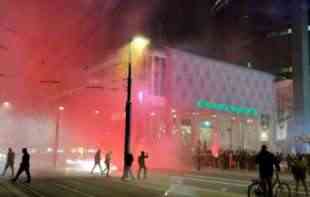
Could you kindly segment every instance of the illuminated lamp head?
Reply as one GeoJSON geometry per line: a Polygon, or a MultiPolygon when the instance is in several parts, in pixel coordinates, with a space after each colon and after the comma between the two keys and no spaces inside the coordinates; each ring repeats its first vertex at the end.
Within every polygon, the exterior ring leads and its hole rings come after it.
{"type": "Polygon", "coordinates": [[[201,128],[207,128],[207,129],[212,127],[212,125],[210,121],[205,121],[201,123],[201,128]]]}
{"type": "Polygon", "coordinates": [[[132,46],[140,50],[142,50],[147,47],[147,45],[151,44],[150,43],[150,40],[142,36],[136,36],[132,39],[131,44],[132,46]]]}
{"type": "Polygon", "coordinates": [[[64,111],[64,107],[62,106],[60,106],[58,107],[59,111],[64,111]]]}

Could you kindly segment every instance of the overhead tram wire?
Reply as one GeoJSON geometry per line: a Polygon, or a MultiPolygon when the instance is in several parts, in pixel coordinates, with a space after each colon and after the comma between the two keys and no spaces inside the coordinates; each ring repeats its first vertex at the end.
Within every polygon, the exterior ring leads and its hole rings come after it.
{"type": "MultiPolygon", "coordinates": [[[[8,26],[6,25],[0,24],[0,28],[13,34],[21,40],[24,40],[24,37],[28,37],[32,38],[37,36],[28,32],[22,32],[22,34],[18,32],[17,31],[15,27],[8,26]]],[[[99,9],[105,11],[106,5],[106,3],[110,0],[104,0],[104,1],[103,5],[99,6],[96,5],[85,14],[80,20],[80,21],[84,21],[88,17],[94,13],[100,13],[95,11],[99,9]]],[[[90,34],[88,33],[86,33],[85,38],[87,39],[81,39],[78,43],[76,47],[79,48],[80,48],[84,45],[81,45],[86,42],[92,38],[93,37],[88,35],[92,35],[95,32],[99,25],[98,24],[102,21],[98,22],[97,22],[94,29],[92,30],[90,34]]],[[[68,55],[63,55],[63,59],[58,61],[62,62],[60,61],[64,62],[65,58],[69,57],[70,55],[66,54],[68,55]]],[[[77,23],[70,24],[73,26],[78,25],[82,25],[77,22],[77,23]]]]}
{"type": "MultiPolygon", "coordinates": [[[[72,89],[66,90],[65,91],[65,92],[58,96],[52,96],[52,99],[46,99],[50,101],[51,100],[59,100],[59,99],[76,93],[88,88],[89,89],[107,89],[105,90],[111,89],[111,90],[116,88],[104,88],[104,86],[92,85],[86,83],[88,82],[83,82],[85,83],[80,86],[72,89]]],[[[28,80],[35,81],[31,78],[26,76],[25,77],[21,76],[19,77],[16,75],[9,75],[4,73],[0,73],[0,79],[3,78],[11,78],[27,80],[30,81],[28,80]]],[[[58,85],[60,85],[64,82],[57,80],[39,80],[35,82],[37,82],[41,84],[58,85]]],[[[112,65],[102,68],[101,68],[95,72],[99,72],[103,69],[105,70],[110,69],[108,70],[116,69],[115,64],[112,64],[112,65]]],[[[123,81],[124,79],[120,80],[114,80],[114,82],[123,81]]],[[[122,87],[118,87],[119,89],[122,87]]],[[[92,73],[90,74],[95,74],[93,73],[92,73]]]]}
{"type": "MultiPolygon", "coordinates": [[[[89,89],[111,89],[111,90],[116,88],[106,88],[103,86],[93,86],[89,84],[86,84],[89,82],[85,81],[87,82],[83,81],[85,82],[78,87],[66,90],[61,95],[53,97],[50,99],[47,100],[52,101],[58,100],[67,96],[69,96],[80,92],[88,88],[89,89]]],[[[102,71],[103,69],[106,70],[111,70],[116,69],[116,65],[118,64],[111,64],[111,65],[103,67],[104,68],[95,69],[95,72],[91,72],[90,75],[95,74],[102,71]]],[[[125,80],[126,79],[121,79],[123,80],[114,80],[114,82],[117,82],[125,80]]],[[[120,64],[123,64],[121,61],[120,64]]],[[[109,61],[108,59],[106,62],[109,61]]],[[[118,88],[121,89],[121,87],[118,88]]],[[[105,64],[104,62],[103,64],[105,64]]]]}
{"type": "MultiPolygon", "coordinates": [[[[88,32],[88,34],[84,37],[88,39],[82,39],[78,42],[77,47],[77,48],[81,48],[85,42],[86,43],[93,37],[88,35],[93,35],[98,31],[95,31],[101,27],[100,25],[99,27],[100,22],[98,22],[95,24],[95,28],[93,28],[93,30],[88,32]]],[[[94,12],[94,10],[98,10],[100,8],[106,8],[106,3],[109,1],[107,0],[106,0],[103,5],[98,8],[97,6],[94,6],[93,9],[86,14],[85,14],[83,18],[85,19],[91,15],[90,13],[98,13],[98,11],[96,12],[94,12]]],[[[60,81],[52,80],[41,80],[40,83],[60,84],[61,83],[60,81]]],[[[13,33],[17,33],[16,29],[9,27],[4,26],[0,26],[1,29],[1,27],[13,33]]],[[[70,95],[73,92],[78,91],[85,88],[85,85],[81,85],[83,86],[67,91],[71,92],[70,95]]],[[[114,10],[117,9],[117,10],[121,8],[120,0],[117,5],[118,6],[114,6],[114,10]]],[[[66,54],[68,55],[63,55],[63,63],[65,59],[71,55],[66,54]]],[[[4,74],[0,75],[0,77],[6,77],[6,75],[4,74]]],[[[23,78],[21,77],[11,76],[14,78],[23,78]]],[[[24,77],[25,81],[27,78],[30,79],[32,78],[24,77]]],[[[111,68],[112,69],[115,65],[112,65],[111,68]]],[[[83,19],[79,20],[82,21],[83,21],[83,19]]],[[[66,92],[65,95],[67,95],[66,92]]],[[[74,25],[76,24],[71,24],[74,25]]],[[[60,59],[59,61],[61,61],[60,59]]]]}

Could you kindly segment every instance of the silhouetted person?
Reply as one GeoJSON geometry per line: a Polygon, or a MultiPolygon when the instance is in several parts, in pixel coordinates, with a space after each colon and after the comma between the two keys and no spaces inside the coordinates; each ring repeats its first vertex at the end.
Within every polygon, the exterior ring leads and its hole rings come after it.
{"type": "Polygon", "coordinates": [[[101,151],[100,149],[98,150],[97,151],[94,157],[94,165],[91,171],[91,173],[92,175],[95,169],[97,165],[98,167],[99,165],[100,172],[102,176],[103,174],[103,172],[101,164],[101,151]]]}
{"type": "Polygon", "coordinates": [[[106,176],[110,176],[110,168],[112,157],[112,152],[111,151],[107,153],[105,157],[105,166],[106,166],[104,171],[102,172],[107,174],[106,175],[106,176]]]}
{"type": "Polygon", "coordinates": [[[265,194],[267,194],[267,197],[272,197],[272,179],[274,171],[274,166],[276,166],[276,168],[279,172],[280,171],[280,167],[274,155],[267,150],[267,146],[265,145],[263,145],[260,152],[259,153],[256,157],[256,164],[260,165],[259,166],[259,172],[260,178],[263,184],[264,195],[265,194]]]}
{"type": "Polygon", "coordinates": [[[294,178],[296,182],[296,186],[295,190],[297,195],[298,193],[298,192],[300,181],[304,187],[306,195],[307,196],[309,196],[308,189],[306,182],[306,177],[307,165],[302,155],[298,155],[297,158],[297,160],[293,162],[292,171],[294,178]]]}
{"type": "Polygon", "coordinates": [[[148,154],[147,154],[143,151],[142,151],[138,158],[139,167],[138,172],[138,176],[137,174],[138,179],[140,179],[142,170],[143,170],[144,174],[143,173],[143,178],[146,179],[147,177],[147,170],[145,162],[145,158],[146,159],[148,158],[148,154]]]}
{"type": "Polygon", "coordinates": [[[2,176],[3,175],[4,177],[8,168],[11,168],[11,176],[14,177],[14,168],[15,158],[15,154],[11,148],[9,148],[8,151],[6,159],[6,163],[4,168],[2,176]]]}
{"type": "Polygon", "coordinates": [[[125,159],[125,169],[124,174],[122,178],[122,180],[124,180],[130,177],[130,178],[134,180],[135,179],[131,169],[134,159],[133,155],[131,153],[127,153],[129,154],[126,154],[125,159]]]}
{"type": "Polygon", "coordinates": [[[197,170],[200,171],[201,169],[201,161],[202,157],[201,150],[201,142],[199,139],[198,141],[196,149],[196,153],[197,165],[197,170]]]}
{"type": "Polygon", "coordinates": [[[23,148],[22,151],[23,154],[19,169],[14,179],[11,180],[14,182],[16,182],[19,177],[21,174],[21,173],[25,172],[27,176],[27,180],[26,183],[30,183],[31,182],[30,167],[30,156],[26,148],[23,148]]]}

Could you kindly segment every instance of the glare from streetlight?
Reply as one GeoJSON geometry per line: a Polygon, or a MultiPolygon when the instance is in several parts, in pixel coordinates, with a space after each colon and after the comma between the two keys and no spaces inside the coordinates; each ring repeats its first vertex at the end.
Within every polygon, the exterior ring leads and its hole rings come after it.
{"type": "Polygon", "coordinates": [[[64,111],[64,107],[62,106],[60,106],[58,107],[59,111],[64,111]]]}
{"type": "Polygon", "coordinates": [[[139,102],[142,103],[144,99],[144,92],[143,91],[139,91],[138,96],[139,102]]]}
{"type": "Polygon", "coordinates": [[[260,135],[260,140],[263,142],[267,142],[269,137],[267,132],[262,132],[260,135]]]}
{"type": "Polygon", "coordinates": [[[2,106],[7,109],[11,108],[11,103],[7,101],[6,101],[2,103],[2,106]]]}
{"type": "Polygon", "coordinates": [[[136,49],[141,49],[141,50],[145,48],[148,44],[149,46],[150,40],[142,36],[135,36],[132,41],[131,43],[133,47],[138,48],[136,49]]]}
{"type": "Polygon", "coordinates": [[[254,121],[252,119],[248,119],[247,122],[249,124],[253,123],[254,121]]]}

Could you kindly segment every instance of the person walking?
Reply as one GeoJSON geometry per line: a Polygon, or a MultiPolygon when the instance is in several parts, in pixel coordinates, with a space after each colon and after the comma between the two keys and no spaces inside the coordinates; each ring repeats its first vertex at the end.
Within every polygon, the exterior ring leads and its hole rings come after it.
{"type": "Polygon", "coordinates": [[[138,158],[139,167],[138,172],[137,178],[140,179],[142,171],[143,171],[144,175],[143,173],[143,179],[146,179],[147,177],[147,170],[145,162],[145,158],[146,159],[149,157],[148,154],[147,154],[143,151],[141,151],[141,153],[138,158]]]}
{"type": "Polygon", "coordinates": [[[133,155],[131,153],[127,153],[129,154],[126,154],[125,159],[125,168],[124,173],[122,179],[123,180],[127,180],[129,177],[133,180],[135,180],[135,178],[132,172],[132,166],[134,159],[133,155]]]}
{"type": "Polygon", "coordinates": [[[22,161],[21,161],[19,169],[14,179],[12,179],[12,182],[16,182],[21,174],[21,173],[25,172],[27,176],[27,178],[26,183],[30,183],[31,182],[30,165],[30,155],[25,147],[24,149],[23,147],[22,152],[23,156],[22,157],[22,161]]]}
{"type": "Polygon", "coordinates": [[[259,153],[256,157],[256,164],[260,165],[259,166],[259,175],[263,185],[264,195],[265,193],[267,197],[271,197],[273,196],[272,187],[272,179],[274,171],[274,166],[276,167],[277,171],[281,171],[280,170],[279,162],[277,162],[275,157],[272,153],[267,150],[267,146],[265,145],[263,145],[260,152],[259,153]]]}
{"type": "Polygon", "coordinates": [[[110,169],[111,165],[110,167],[112,158],[112,153],[111,151],[107,153],[105,157],[105,168],[103,172],[104,173],[106,173],[106,176],[109,177],[110,175],[110,169]]]}
{"type": "Polygon", "coordinates": [[[12,149],[13,148],[8,148],[8,152],[7,154],[5,166],[3,171],[2,176],[5,176],[7,169],[10,168],[11,170],[11,176],[14,177],[14,168],[15,158],[15,154],[12,149]]]}
{"type": "Polygon", "coordinates": [[[195,158],[196,156],[197,170],[200,171],[201,169],[201,162],[202,158],[201,147],[201,142],[199,139],[197,145],[196,149],[196,153],[195,158]]]}
{"type": "Polygon", "coordinates": [[[98,149],[94,157],[94,165],[91,171],[91,174],[93,174],[96,167],[98,166],[100,170],[101,175],[103,175],[103,172],[101,164],[101,151],[102,150],[98,149]]]}
{"type": "Polygon", "coordinates": [[[297,157],[295,161],[293,161],[292,169],[292,173],[294,177],[296,184],[295,191],[297,196],[298,194],[298,193],[300,182],[301,182],[304,188],[307,197],[308,195],[309,197],[308,188],[306,182],[306,178],[307,166],[306,162],[304,159],[303,155],[297,155],[297,157]]]}

